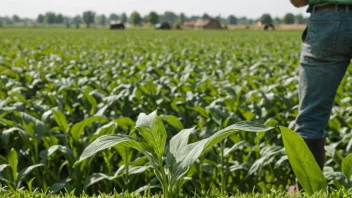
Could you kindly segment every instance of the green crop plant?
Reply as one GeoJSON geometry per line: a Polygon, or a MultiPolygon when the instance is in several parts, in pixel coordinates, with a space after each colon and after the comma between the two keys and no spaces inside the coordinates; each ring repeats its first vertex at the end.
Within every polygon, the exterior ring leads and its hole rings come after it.
{"type": "MultiPolygon", "coordinates": [[[[191,143],[206,139],[222,129],[244,120],[258,122],[270,126],[286,126],[293,129],[297,112],[298,96],[297,92],[300,39],[300,31],[269,32],[253,31],[172,31],[168,32],[129,30],[118,33],[100,29],[94,31],[53,28],[36,29],[4,28],[0,30],[0,165],[6,168],[0,170],[0,175],[12,180],[9,184],[1,182],[14,188],[12,169],[7,165],[9,153],[15,148],[18,156],[17,172],[32,165],[43,164],[29,173],[20,184],[20,188],[47,190],[59,194],[67,191],[78,196],[84,192],[91,196],[100,192],[104,193],[134,191],[141,193],[147,192],[152,195],[159,192],[160,183],[153,172],[154,168],[144,155],[134,149],[123,146],[112,147],[101,152],[73,167],[86,147],[103,135],[120,134],[143,140],[135,126],[140,112],[152,112],[157,109],[167,134],[164,152],[162,159],[165,168],[171,138],[184,129],[196,127],[187,141],[191,143]]],[[[282,135],[276,129],[263,133],[237,132],[210,148],[196,160],[183,177],[187,184],[180,188],[184,195],[191,196],[204,190],[218,194],[235,195],[248,192],[269,193],[274,189],[284,192],[287,185],[295,183],[296,177],[285,151],[282,135]]],[[[352,151],[351,66],[336,95],[329,125],[326,130],[326,151],[327,157],[324,173],[330,190],[350,187],[342,168],[342,162],[352,151]]]]}
{"type": "MultiPolygon", "coordinates": [[[[22,187],[22,183],[28,174],[32,172],[35,169],[44,165],[42,164],[38,164],[23,168],[23,169],[18,172],[18,165],[19,161],[18,159],[18,155],[15,149],[11,149],[11,150],[7,157],[7,164],[4,164],[0,165],[0,181],[4,182],[4,183],[12,189],[18,189],[22,187]]],[[[36,179],[34,176],[29,182],[30,186],[29,188],[31,189],[31,184],[34,179],[36,179]]]]}
{"type": "Polygon", "coordinates": [[[116,135],[105,135],[98,138],[85,149],[77,162],[75,163],[76,165],[84,160],[100,151],[116,146],[121,146],[134,148],[145,155],[148,159],[150,164],[153,168],[155,174],[161,184],[164,196],[166,198],[178,197],[181,187],[184,183],[184,176],[196,160],[209,149],[213,146],[229,136],[241,130],[256,132],[263,132],[271,129],[271,127],[249,122],[241,122],[230,126],[224,129],[219,131],[210,137],[190,144],[188,142],[189,136],[195,128],[185,129],[181,131],[170,140],[168,149],[165,149],[166,143],[166,131],[162,121],[155,111],[148,115],[142,113],[140,114],[136,123],[136,128],[139,132],[142,138],[138,139],[130,136],[118,134],[116,135]]]}

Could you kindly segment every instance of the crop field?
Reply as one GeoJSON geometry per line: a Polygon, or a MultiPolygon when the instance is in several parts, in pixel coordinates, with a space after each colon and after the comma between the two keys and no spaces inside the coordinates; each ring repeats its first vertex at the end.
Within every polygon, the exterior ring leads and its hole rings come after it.
{"type": "MultiPolygon", "coordinates": [[[[143,30],[110,31],[105,30],[15,29],[0,29],[0,183],[10,189],[49,190],[55,193],[69,192],[76,195],[87,194],[134,192],[152,195],[167,191],[150,158],[147,151],[143,152],[116,144],[77,162],[89,144],[105,135],[116,134],[137,139],[143,137],[143,115],[156,113],[165,127],[165,136],[149,146],[154,149],[161,141],[166,142],[165,152],[174,148],[168,144],[171,138],[184,129],[195,128],[189,132],[189,143],[205,139],[224,128],[242,121],[252,121],[274,127],[278,125],[293,129],[298,106],[298,68],[301,44],[300,31],[281,31],[273,32],[251,31],[165,31],[143,30]]],[[[288,160],[278,127],[263,133],[251,133],[240,131],[219,142],[200,155],[188,169],[186,175],[179,174],[182,184],[174,183],[182,195],[238,195],[242,193],[270,193],[273,189],[284,192],[287,185],[294,184],[296,179],[288,160]]],[[[330,190],[352,187],[352,180],[342,175],[342,161],[352,150],[352,68],[351,66],[337,93],[335,104],[327,130],[326,162],[324,172],[330,190]]],[[[168,166],[169,156],[163,155],[163,146],[156,162],[168,166]]],[[[166,171],[165,177],[172,178],[166,171]]]]}

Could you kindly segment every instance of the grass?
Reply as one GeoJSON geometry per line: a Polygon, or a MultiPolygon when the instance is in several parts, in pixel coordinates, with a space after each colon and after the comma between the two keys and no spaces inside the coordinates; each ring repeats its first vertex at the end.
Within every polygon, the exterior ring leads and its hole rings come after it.
{"type": "MultiPolygon", "coordinates": [[[[271,193],[248,193],[244,194],[238,193],[237,195],[229,196],[222,196],[216,193],[212,193],[204,192],[197,194],[191,197],[200,198],[260,198],[318,198],[343,198],[352,197],[352,190],[334,190],[330,192],[323,192],[315,193],[314,195],[310,196],[304,193],[299,193],[292,195],[290,195],[285,192],[273,190],[272,189],[271,193]]],[[[0,188],[0,198],[78,198],[73,192],[69,193],[62,193],[55,195],[53,195],[48,192],[43,192],[35,190],[32,192],[25,190],[20,189],[15,191],[9,190],[5,188],[0,188]]],[[[162,198],[162,195],[138,195],[134,193],[123,193],[113,192],[115,193],[106,194],[102,193],[91,196],[84,193],[79,196],[79,198],[140,198],[144,197],[151,198],[162,198]]],[[[191,196],[189,196],[182,196],[187,198],[191,196]]]]}

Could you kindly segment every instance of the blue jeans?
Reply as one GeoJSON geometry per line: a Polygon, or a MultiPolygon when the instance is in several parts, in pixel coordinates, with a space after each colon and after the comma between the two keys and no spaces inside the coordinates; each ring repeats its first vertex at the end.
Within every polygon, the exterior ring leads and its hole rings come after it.
{"type": "Polygon", "coordinates": [[[300,71],[299,94],[299,113],[296,119],[296,132],[305,139],[319,139],[324,138],[324,130],[327,126],[331,112],[336,92],[351,60],[352,56],[352,11],[332,10],[322,11],[311,14],[306,30],[302,37],[303,41],[299,71],[300,71]]]}

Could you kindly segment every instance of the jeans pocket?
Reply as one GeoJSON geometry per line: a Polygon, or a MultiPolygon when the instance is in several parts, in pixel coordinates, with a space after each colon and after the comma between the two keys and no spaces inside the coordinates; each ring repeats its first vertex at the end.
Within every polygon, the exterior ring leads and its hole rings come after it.
{"type": "Polygon", "coordinates": [[[307,31],[307,35],[304,41],[304,44],[307,45],[308,49],[309,49],[311,54],[316,57],[325,57],[330,56],[335,54],[336,45],[339,27],[340,22],[338,21],[316,20],[312,20],[308,22],[307,31]]]}

